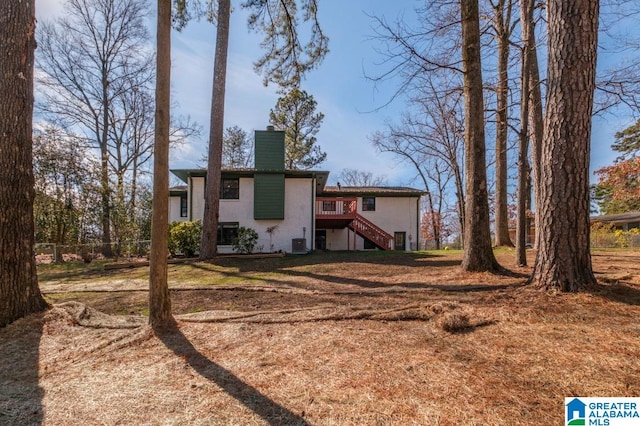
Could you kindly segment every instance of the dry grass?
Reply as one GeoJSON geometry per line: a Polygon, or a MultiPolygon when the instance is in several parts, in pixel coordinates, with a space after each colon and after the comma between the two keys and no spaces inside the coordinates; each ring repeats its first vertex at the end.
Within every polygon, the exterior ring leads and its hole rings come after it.
{"type": "Polygon", "coordinates": [[[0,330],[0,424],[166,424],[235,425],[268,424],[371,425],[383,424],[492,425],[561,424],[564,396],[640,396],[640,265],[638,252],[594,252],[594,266],[602,287],[591,293],[549,294],[522,285],[530,269],[513,267],[513,252],[501,251],[497,257],[513,273],[509,276],[459,273],[459,254],[433,255],[328,254],[273,260],[226,260],[220,263],[173,267],[170,278],[179,328],[156,335],[141,315],[109,315],[143,311],[146,300],[143,271],[70,272],[70,276],[41,281],[41,287],[60,303],[45,314],[28,317],[0,330]],[[107,292],[110,280],[119,291],[107,292]]]}

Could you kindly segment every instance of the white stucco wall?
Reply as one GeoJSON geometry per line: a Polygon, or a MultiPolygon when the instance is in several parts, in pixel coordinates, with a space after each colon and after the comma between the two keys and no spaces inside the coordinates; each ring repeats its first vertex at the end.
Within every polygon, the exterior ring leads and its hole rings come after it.
{"type": "MultiPolygon", "coordinates": [[[[309,178],[286,178],[285,183],[285,201],[284,220],[257,220],[253,219],[254,186],[252,177],[241,177],[239,183],[239,200],[220,200],[219,222],[237,222],[240,226],[252,228],[257,232],[259,237],[255,251],[270,252],[273,244],[273,251],[292,252],[292,238],[307,238],[307,248],[312,247],[313,218],[312,214],[313,202],[313,180],[309,178]],[[275,225],[279,226],[272,235],[271,242],[266,229],[275,225]]],[[[204,212],[204,178],[193,178],[190,186],[192,190],[191,199],[191,220],[202,220],[204,212]]],[[[218,245],[218,253],[233,253],[232,246],[218,245]]]]}
{"type": "Polygon", "coordinates": [[[188,185],[190,191],[188,200],[189,206],[189,220],[195,221],[198,220],[202,220],[204,213],[204,209],[205,201],[204,197],[205,189],[205,177],[190,177],[188,185]]]}
{"type": "Polygon", "coordinates": [[[169,201],[169,223],[177,221],[184,221],[188,220],[188,216],[184,217],[180,217],[181,210],[180,206],[181,196],[170,196],[169,201]]]}
{"type": "MultiPolygon", "coordinates": [[[[418,205],[416,197],[376,197],[376,202],[375,211],[362,211],[362,197],[358,197],[358,213],[375,224],[389,234],[393,236],[395,232],[406,232],[406,250],[416,250],[416,244],[418,213],[418,205]]],[[[353,250],[353,231],[346,229],[326,229],[327,238],[326,243],[326,248],[330,250],[353,250]],[[349,240],[349,248],[347,245],[349,240]]],[[[364,238],[357,236],[355,250],[364,250],[364,238]]]]}
{"type": "MultiPolygon", "coordinates": [[[[314,240],[315,234],[313,211],[314,181],[310,178],[285,178],[285,220],[253,220],[253,196],[254,186],[252,177],[242,177],[240,181],[240,200],[220,200],[220,222],[236,222],[241,226],[252,228],[257,232],[259,237],[255,251],[277,251],[292,252],[292,238],[305,238],[307,249],[315,248],[314,240]],[[279,226],[270,239],[266,229],[275,225],[279,226]]],[[[406,250],[415,250],[417,242],[418,203],[416,197],[376,197],[376,211],[362,211],[362,197],[358,197],[357,212],[393,236],[397,232],[406,232],[406,250]]],[[[189,181],[188,206],[189,210],[188,217],[180,218],[180,197],[170,197],[170,221],[183,220],[202,220],[204,212],[204,177],[191,177],[189,181]]],[[[353,250],[354,232],[346,229],[326,229],[326,248],[330,250],[353,250]]],[[[364,238],[357,236],[355,250],[364,250],[364,238]]],[[[220,245],[217,250],[221,253],[233,253],[232,247],[220,245]]]]}
{"type": "MultiPolygon", "coordinates": [[[[312,187],[313,183],[311,178],[289,178],[285,180],[285,199],[284,220],[254,220],[253,215],[253,194],[254,189],[253,178],[240,178],[240,200],[220,200],[220,222],[238,222],[240,226],[252,228],[257,232],[259,237],[255,251],[261,250],[265,252],[276,251],[292,252],[292,238],[307,238],[307,249],[311,243],[311,233],[313,228],[312,205],[312,187]],[[266,231],[268,227],[278,226],[277,230],[270,236],[266,231]]],[[[217,250],[221,253],[228,253],[233,252],[232,247],[220,245],[217,250]]]]}

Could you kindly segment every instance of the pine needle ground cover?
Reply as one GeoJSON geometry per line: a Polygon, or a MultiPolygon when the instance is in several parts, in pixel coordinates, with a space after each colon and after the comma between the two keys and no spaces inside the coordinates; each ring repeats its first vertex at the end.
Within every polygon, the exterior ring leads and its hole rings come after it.
{"type": "Polygon", "coordinates": [[[0,424],[193,424],[198,425],[305,424],[332,425],[417,424],[522,425],[563,423],[565,396],[640,396],[640,253],[632,251],[594,251],[594,268],[601,286],[596,291],[574,294],[549,294],[524,286],[529,269],[514,267],[513,252],[504,250],[495,253],[502,264],[511,271],[505,275],[459,273],[460,253],[327,253],[272,259],[222,259],[216,262],[171,265],[169,280],[178,328],[156,333],[145,324],[147,267],[108,271],[97,266],[47,265],[40,268],[41,288],[54,307],[46,313],[26,318],[0,330],[0,424]]]}

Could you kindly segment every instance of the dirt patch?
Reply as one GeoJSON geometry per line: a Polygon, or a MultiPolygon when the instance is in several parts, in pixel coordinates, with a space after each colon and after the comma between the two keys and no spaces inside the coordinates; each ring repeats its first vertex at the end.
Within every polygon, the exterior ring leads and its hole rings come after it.
{"type": "Polygon", "coordinates": [[[99,270],[86,279],[81,273],[52,280],[48,297],[60,303],[47,313],[26,318],[0,330],[0,386],[0,424],[311,424],[334,425],[391,424],[483,424],[506,425],[558,424],[563,421],[565,396],[636,396],[640,394],[640,325],[640,265],[638,252],[595,252],[594,265],[601,287],[592,293],[550,294],[523,286],[530,268],[513,267],[513,252],[501,251],[497,256],[511,271],[510,275],[466,274],[458,272],[459,254],[431,255],[334,254],[248,261],[227,259],[219,263],[175,267],[170,274],[173,309],[179,324],[176,330],[155,334],[145,323],[146,292],[142,286],[146,277],[99,270]],[[120,284],[116,293],[98,289],[111,279],[120,284]]]}

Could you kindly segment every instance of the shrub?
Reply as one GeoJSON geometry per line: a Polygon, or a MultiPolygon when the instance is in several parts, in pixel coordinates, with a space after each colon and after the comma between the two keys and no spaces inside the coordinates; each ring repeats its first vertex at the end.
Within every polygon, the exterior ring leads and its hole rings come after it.
{"type": "Polygon", "coordinates": [[[178,253],[180,253],[187,257],[192,257],[199,251],[202,232],[202,228],[199,221],[186,221],[182,222],[171,222],[169,229],[169,250],[172,256],[174,256],[178,253]]]}
{"type": "Polygon", "coordinates": [[[258,235],[256,231],[251,228],[239,227],[237,233],[237,237],[233,241],[233,250],[239,253],[246,254],[252,253],[256,244],[258,239],[258,235]]]}
{"type": "Polygon", "coordinates": [[[633,228],[627,231],[624,231],[620,229],[615,229],[612,224],[596,223],[591,224],[591,247],[610,248],[621,248],[636,247],[640,246],[640,229],[636,228],[633,228]]]}

